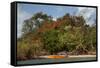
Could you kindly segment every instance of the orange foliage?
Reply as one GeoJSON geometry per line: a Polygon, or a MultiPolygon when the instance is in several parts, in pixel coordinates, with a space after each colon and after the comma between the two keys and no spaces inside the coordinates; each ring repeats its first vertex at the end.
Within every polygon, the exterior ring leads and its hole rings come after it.
{"type": "Polygon", "coordinates": [[[63,23],[59,21],[55,21],[51,23],[45,22],[43,24],[37,31],[38,32],[43,32],[53,29],[60,27],[62,24],[63,23]]]}

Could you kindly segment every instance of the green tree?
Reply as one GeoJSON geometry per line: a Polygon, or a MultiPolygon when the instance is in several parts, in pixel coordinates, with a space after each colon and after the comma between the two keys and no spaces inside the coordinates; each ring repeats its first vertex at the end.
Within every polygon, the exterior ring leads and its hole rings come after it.
{"type": "Polygon", "coordinates": [[[52,17],[47,15],[48,14],[44,14],[41,12],[37,12],[39,13],[34,14],[31,18],[24,21],[22,30],[23,34],[25,34],[31,32],[32,32],[38,28],[44,23],[42,22],[49,21],[47,22],[52,22],[52,17]]]}
{"type": "Polygon", "coordinates": [[[43,36],[44,48],[49,52],[51,53],[49,54],[54,54],[58,52],[60,48],[59,45],[58,37],[58,33],[59,31],[54,29],[46,32],[44,32],[43,36]]]}

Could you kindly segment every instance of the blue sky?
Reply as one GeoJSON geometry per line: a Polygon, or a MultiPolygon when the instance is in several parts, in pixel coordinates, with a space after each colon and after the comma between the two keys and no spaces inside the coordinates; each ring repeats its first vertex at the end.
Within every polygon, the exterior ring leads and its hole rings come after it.
{"type": "Polygon", "coordinates": [[[63,16],[64,14],[69,13],[71,15],[80,15],[84,16],[84,17],[86,20],[87,24],[91,24],[90,25],[94,23],[95,22],[93,22],[95,18],[96,20],[96,9],[94,8],[83,7],[79,7],[65,6],[59,6],[47,5],[43,5],[29,4],[25,4],[19,3],[17,6],[17,26],[18,24],[17,29],[17,35],[19,38],[22,34],[21,30],[22,28],[23,21],[32,17],[35,13],[40,12],[46,13],[47,14],[53,17],[54,21],[55,20],[59,17],[63,16]],[[91,19],[88,21],[88,20],[90,17],[91,19]],[[91,17],[92,15],[92,19],[91,17]]]}

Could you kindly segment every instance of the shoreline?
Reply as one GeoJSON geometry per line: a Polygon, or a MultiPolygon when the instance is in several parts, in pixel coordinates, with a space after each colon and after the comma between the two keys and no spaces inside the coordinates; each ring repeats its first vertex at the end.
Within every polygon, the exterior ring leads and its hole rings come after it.
{"type": "Polygon", "coordinates": [[[96,55],[70,55],[67,57],[96,57],[96,55]]]}
{"type": "MultiPolygon", "coordinates": [[[[27,60],[31,60],[35,59],[33,60],[38,59],[57,59],[70,58],[86,58],[84,57],[92,58],[97,56],[95,55],[66,55],[68,56],[64,55],[43,55],[45,56],[40,56],[30,59],[25,59],[27,60]],[[50,58],[50,56],[63,56],[63,58],[61,57],[62,58],[57,58],[53,57],[55,58],[50,58]]],[[[17,60],[20,61],[26,61],[24,60],[17,60]]]]}
{"type": "Polygon", "coordinates": [[[96,57],[96,55],[67,55],[69,56],[63,55],[46,55],[44,56],[39,56],[39,58],[48,58],[48,56],[64,56],[66,57],[64,58],[68,58],[81,57],[96,57]]]}
{"type": "MultiPolygon", "coordinates": [[[[22,61],[24,60],[20,61],[17,61],[17,64],[39,64],[42,63],[40,64],[45,63],[57,63],[66,62],[70,62],[83,61],[95,61],[96,59],[96,55],[83,55],[85,56],[81,55],[78,55],[77,58],[74,54],[74,57],[72,54],[71,56],[59,59],[56,59],[52,58],[54,59],[44,58],[30,59],[26,60],[22,61]]],[[[46,56],[45,55],[45,57],[46,57],[46,56]]]]}

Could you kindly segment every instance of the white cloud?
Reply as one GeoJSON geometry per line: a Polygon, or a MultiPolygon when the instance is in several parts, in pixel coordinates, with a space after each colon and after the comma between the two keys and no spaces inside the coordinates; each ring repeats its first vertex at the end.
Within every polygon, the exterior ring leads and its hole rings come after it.
{"type": "Polygon", "coordinates": [[[78,13],[77,11],[76,15],[80,15],[84,17],[86,21],[87,24],[92,25],[93,24],[96,17],[96,9],[94,8],[82,7],[78,7],[78,13]]]}
{"type": "Polygon", "coordinates": [[[17,35],[19,38],[22,34],[22,27],[24,20],[28,19],[29,18],[32,16],[31,14],[25,11],[21,10],[23,8],[20,6],[16,7],[18,8],[17,13],[17,35]]]}
{"type": "Polygon", "coordinates": [[[57,19],[58,18],[53,18],[53,21],[56,21],[57,19]]]}

